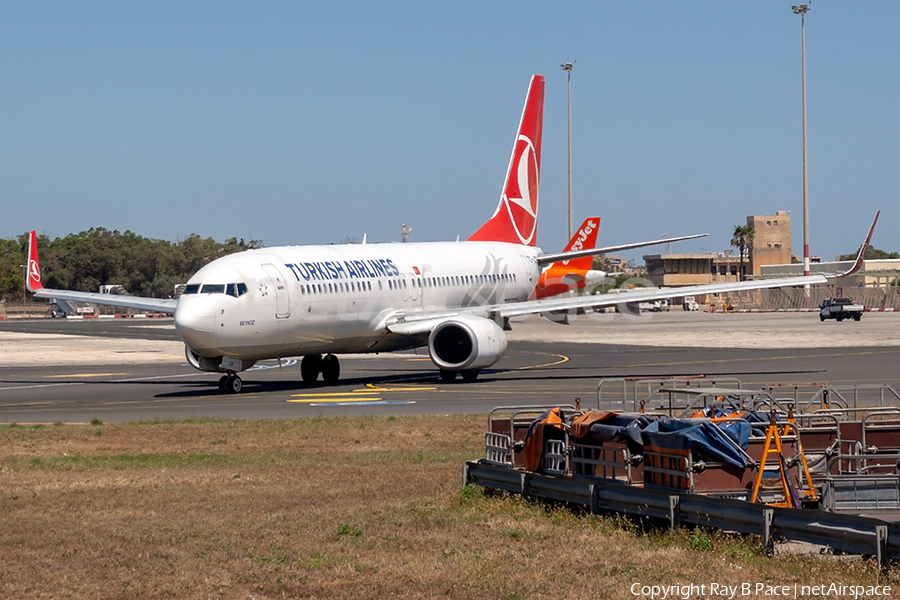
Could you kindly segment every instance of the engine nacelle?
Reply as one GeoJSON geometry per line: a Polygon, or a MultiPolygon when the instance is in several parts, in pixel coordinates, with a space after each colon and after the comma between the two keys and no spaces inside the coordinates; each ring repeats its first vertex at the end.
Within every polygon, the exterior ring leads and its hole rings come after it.
{"type": "Polygon", "coordinates": [[[244,361],[225,356],[209,357],[205,357],[200,355],[185,344],[185,355],[188,362],[191,366],[198,370],[206,372],[238,372],[248,369],[254,365],[256,361],[244,361]]]}
{"type": "Polygon", "coordinates": [[[502,357],[507,348],[507,338],[501,327],[491,320],[485,318],[470,316],[462,316],[444,322],[433,329],[429,337],[428,346],[431,359],[439,368],[449,370],[477,369],[493,365],[502,357]]]}

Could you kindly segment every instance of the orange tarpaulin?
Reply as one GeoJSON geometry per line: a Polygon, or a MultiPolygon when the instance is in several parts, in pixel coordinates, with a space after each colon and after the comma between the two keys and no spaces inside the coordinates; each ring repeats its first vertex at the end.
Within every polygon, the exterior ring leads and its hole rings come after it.
{"type": "Polygon", "coordinates": [[[549,427],[561,430],[565,429],[564,421],[559,408],[553,408],[544,413],[541,417],[534,421],[526,434],[524,443],[525,470],[533,472],[538,472],[541,465],[541,458],[543,454],[544,444],[544,428],[549,427]]]}
{"type": "Polygon", "coordinates": [[[604,412],[588,411],[573,420],[571,428],[571,435],[575,438],[581,438],[585,436],[589,433],[591,425],[604,422],[619,414],[615,412],[604,412]]]}

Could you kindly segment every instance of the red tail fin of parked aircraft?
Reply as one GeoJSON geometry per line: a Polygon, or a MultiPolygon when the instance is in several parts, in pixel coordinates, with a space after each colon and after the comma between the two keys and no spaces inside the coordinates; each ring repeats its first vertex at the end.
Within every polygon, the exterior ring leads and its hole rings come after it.
{"type": "Polygon", "coordinates": [[[36,292],[42,288],[40,267],[39,266],[37,250],[37,240],[36,233],[33,229],[30,233],[28,256],[28,264],[27,287],[29,291],[36,292]]]}
{"type": "Polygon", "coordinates": [[[541,151],[542,120],[544,91],[544,76],[534,75],[531,81],[521,119],[517,138],[513,148],[500,201],[494,215],[477,231],[470,237],[468,241],[491,241],[515,243],[534,246],[536,242],[541,151]]]}
{"type": "MultiPolygon", "coordinates": [[[[539,299],[559,294],[575,289],[580,289],[584,287],[586,281],[585,277],[591,269],[593,258],[591,255],[582,257],[559,261],[555,262],[542,272],[538,284],[535,289],[535,297],[539,299]]],[[[588,249],[595,248],[600,222],[599,216],[586,219],[565,248],[563,253],[588,249]]]]}

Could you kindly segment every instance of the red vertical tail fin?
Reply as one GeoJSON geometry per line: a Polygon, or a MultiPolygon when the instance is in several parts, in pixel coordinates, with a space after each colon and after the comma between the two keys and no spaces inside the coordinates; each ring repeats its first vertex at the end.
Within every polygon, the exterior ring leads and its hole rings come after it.
{"type": "Polygon", "coordinates": [[[43,288],[41,281],[41,274],[38,260],[37,243],[37,238],[36,233],[33,229],[30,233],[28,252],[28,262],[27,287],[30,292],[35,292],[43,288]]]}
{"type": "Polygon", "coordinates": [[[493,216],[468,239],[472,241],[494,241],[515,243],[534,246],[536,241],[541,152],[541,144],[544,86],[544,76],[534,75],[531,80],[516,139],[510,160],[499,204],[493,216]]]}

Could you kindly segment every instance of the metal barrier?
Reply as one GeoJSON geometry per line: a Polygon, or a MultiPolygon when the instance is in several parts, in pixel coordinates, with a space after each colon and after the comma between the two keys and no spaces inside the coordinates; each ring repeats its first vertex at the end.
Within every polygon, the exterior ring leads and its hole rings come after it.
{"type": "Polygon", "coordinates": [[[486,460],[491,463],[513,465],[513,453],[511,436],[507,434],[496,433],[488,431],[485,435],[486,460]]]}
{"type": "Polygon", "coordinates": [[[562,440],[548,440],[545,445],[544,462],[544,472],[549,474],[558,475],[564,475],[568,474],[568,457],[567,453],[568,439],[562,440]]]}
{"type": "MultiPolygon", "coordinates": [[[[888,384],[869,384],[835,385],[819,382],[802,382],[771,385],[760,388],[759,393],[770,397],[779,408],[789,402],[793,403],[797,413],[805,413],[811,409],[857,409],[867,407],[886,407],[891,403],[900,404],[900,393],[888,384]]],[[[746,390],[739,379],[730,377],[712,379],[702,375],[677,378],[609,378],[599,380],[597,388],[597,410],[623,412],[640,412],[645,408],[649,409],[651,399],[660,388],[698,392],[703,389],[720,387],[746,390]]]]}
{"type": "Polygon", "coordinates": [[[608,378],[599,380],[597,388],[597,410],[621,412],[644,412],[642,404],[659,388],[671,388],[696,389],[725,386],[733,388],[741,389],[742,385],[739,379],[731,377],[709,379],[702,375],[677,378],[608,378]]]}
{"type": "Polygon", "coordinates": [[[900,511],[900,452],[889,454],[838,454],[829,459],[822,500],[824,508],[832,512],[868,513],[889,511],[894,512],[900,511]]]}
{"type": "Polygon", "coordinates": [[[773,537],[777,537],[827,546],[841,552],[874,556],[881,568],[887,568],[890,559],[900,559],[900,526],[887,524],[877,519],[828,512],[824,510],[777,508],[761,504],[689,494],[670,494],[660,490],[649,489],[582,477],[560,477],[525,472],[480,461],[467,461],[463,471],[464,483],[516,493],[526,497],[538,497],[588,507],[593,515],[606,511],[665,520],[673,527],[685,524],[699,525],[762,536],[765,550],[771,555],[773,537]]]}
{"type": "Polygon", "coordinates": [[[861,439],[860,441],[865,452],[879,452],[879,446],[874,442],[883,440],[888,444],[881,443],[881,449],[891,449],[895,450],[900,449],[900,439],[896,438],[897,427],[900,422],[900,408],[896,407],[891,407],[871,411],[864,416],[861,421],[861,439]],[[879,431],[879,430],[888,432],[888,436],[878,436],[879,440],[872,440],[879,431]],[[890,424],[884,425],[885,417],[894,417],[894,419],[890,424]],[[877,417],[878,421],[874,421],[877,417]]]}
{"type": "Polygon", "coordinates": [[[838,408],[853,409],[890,406],[885,401],[900,404],[900,394],[890,384],[862,384],[832,385],[824,383],[797,383],[766,386],[762,389],[774,395],[776,390],[783,392],[788,388],[793,388],[792,399],[799,412],[805,412],[814,407],[818,409],[838,408]],[[808,399],[804,399],[802,395],[808,395],[808,399]]]}
{"type": "Polygon", "coordinates": [[[874,556],[882,568],[888,567],[886,550],[888,534],[887,524],[876,519],[831,513],[819,510],[776,508],[773,522],[774,533],[786,539],[827,546],[845,553],[868,555],[874,556]]]}
{"type": "Polygon", "coordinates": [[[586,475],[596,478],[613,480],[629,484],[635,483],[635,468],[644,460],[641,455],[632,455],[625,444],[610,444],[601,446],[590,444],[584,444],[573,440],[571,458],[571,471],[573,475],[586,475]]]}

